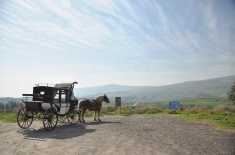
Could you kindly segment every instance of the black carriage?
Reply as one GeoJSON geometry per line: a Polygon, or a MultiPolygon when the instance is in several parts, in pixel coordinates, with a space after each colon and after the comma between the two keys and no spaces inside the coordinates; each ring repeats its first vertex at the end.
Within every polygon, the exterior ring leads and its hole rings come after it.
{"type": "Polygon", "coordinates": [[[67,119],[70,124],[75,124],[78,122],[79,118],[79,112],[76,108],[78,104],[78,100],[76,99],[75,98],[73,92],[74,84],[77,84],[77,82],[72,82],[74,83],[59,83],[52,86],[47,84],[36,84],[33,88],[33,94],[21,94],[24,96],[25,100],[22,101],[25,103],[25,107],[23,107],[18,111],[17,118],[17,122],[20,128],[27,129],[32,123],[35,118],[37,118],[42,119],[44,128],[49,131],[52,131],[56,126],[58,121],[58,117],[60,118],[62,117],[67,119]]]}

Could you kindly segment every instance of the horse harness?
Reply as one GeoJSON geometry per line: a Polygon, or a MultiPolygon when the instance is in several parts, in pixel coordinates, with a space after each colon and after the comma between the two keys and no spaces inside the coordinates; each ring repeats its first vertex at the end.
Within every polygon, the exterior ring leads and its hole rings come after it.
{"type": "Polygon", "coordinates": [[[98,100],[94,99],[89,102],[92,102],[92,106],[94,102],[96,106],[96,110],[98,110],[99,106],[101,106],[101,104],[98,100]]]}

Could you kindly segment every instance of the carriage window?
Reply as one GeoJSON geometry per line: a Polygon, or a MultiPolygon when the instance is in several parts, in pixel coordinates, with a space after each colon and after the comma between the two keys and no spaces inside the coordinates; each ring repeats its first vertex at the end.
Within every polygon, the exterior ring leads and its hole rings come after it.
{"type": "Polygon", "coordinates": [[[66,101],[66,94],[61,94],[61,101],[64,102],[66,101]]]}
{"type": "Polygon", "coordinates": [[[54,101],[57,102],[59,102],[59,94],[56,94],[55,98],[54,96],[54,101]]]}
{"type": "Polygon", "coordinates": [[[42,91],[41,90],[40,95],[44,95],[45,93],[46,92],[42,91]]]}

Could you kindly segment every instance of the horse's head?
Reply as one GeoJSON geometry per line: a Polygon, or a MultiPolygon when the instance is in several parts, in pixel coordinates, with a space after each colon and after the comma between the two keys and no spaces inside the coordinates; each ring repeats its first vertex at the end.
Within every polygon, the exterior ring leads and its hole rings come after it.
{"type": "Polygon", "coordinates": [[[107,96],[105,95],[107,94],[102,94],[104,95],[101,95],[97,97],[96,98],[95,100],[99,101],[101,104],[104,100],[106,103],[110,103],[110,102],[107,96]]]}
{"type": "Polygon", "coordinates": [[[103,99],[106,103],[110,103],[109,99],[105,93],[104,95],[104,99],[103,99]]]}

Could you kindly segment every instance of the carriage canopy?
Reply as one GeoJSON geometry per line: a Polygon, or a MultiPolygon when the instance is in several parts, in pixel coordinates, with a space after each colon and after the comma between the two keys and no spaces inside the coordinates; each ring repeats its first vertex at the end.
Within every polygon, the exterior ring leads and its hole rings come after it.
{"type": "Polygon", "coordinates": [[[54,101],[61,102],[68,102],[70,99],[72,95],[73,97],[73,92],[74,84],[77,84],[77,82],[72,82],[74,83],[58,83],[53,86],[55,87],[47,86],[49,85],[43,86],[39,84],[34,87],[33,88],[33,94],[36,94],[33,96],[33,100],[36,101],[41,101],[51,103],[56,102],[54,101]]]}

